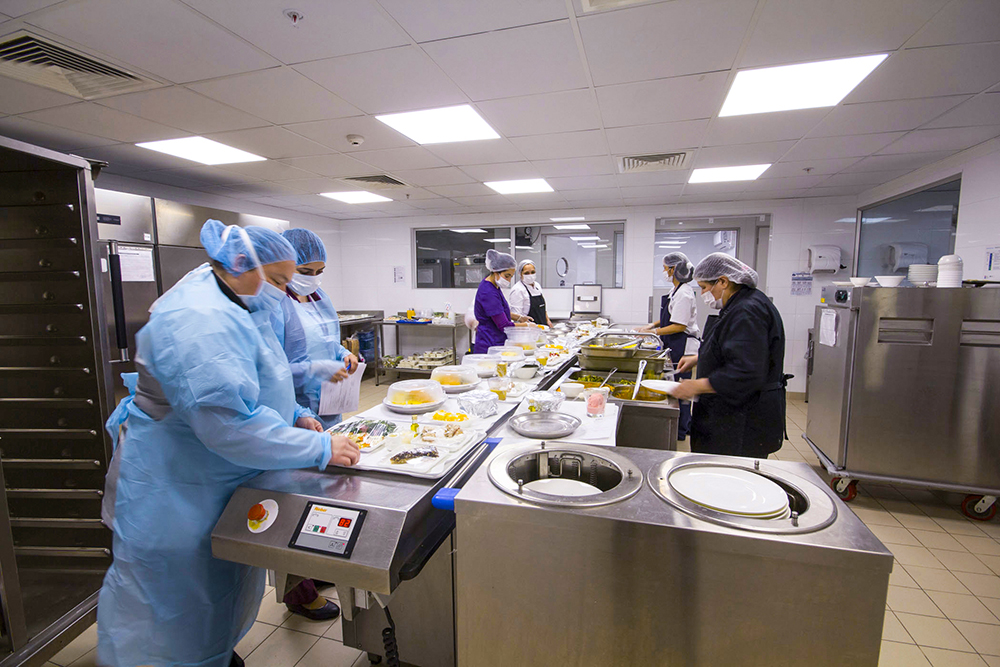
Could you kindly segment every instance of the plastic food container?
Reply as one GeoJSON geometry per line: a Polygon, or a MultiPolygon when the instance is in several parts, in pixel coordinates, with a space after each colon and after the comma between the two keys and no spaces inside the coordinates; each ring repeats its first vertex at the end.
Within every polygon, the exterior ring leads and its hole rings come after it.
{"type": "Polygon", "coordinates": [[[525,356],[523,348],[514,346],[495,346],[488,348],[488,355],[497,359],[508,363],[520,361],[524,360],[525,356]]]}
{"type": "Polygon", "coordinates": [[[534,354],[534,352],[538,346],[540,330],[535,327],[508,327],[503,330],[507,337],[506,346],[520,348],[528,355],[534,354]]]}
{"type": "Polygon", "coordinates": [[[498,411],[499,400],[496,394],[490,391],[482,390],[476,390],[458,396],[457,400],[461,410],[466,413],[474,417],[483,418],[495,415],[498,411]]]}
{"type": "Polygon", "coordinates": [[[418,406],[443,402],[446,397],[441,384],[434,380],[407,380],[392,384],[389,388],[386,399],[390,404],[402,406],[418,406]]]}
{"type": "Polygon", "coordinates": [[[541,365],[534,361],[527,361],[516,365],[509,370],[509,375],[518,379],[528,380],[534,378],[541,365]]]}
{"type": "Polygon", "coordinates": [[[488,355],[480,354],[466,354],[462,360],[462,366],[473,368],[476,372],[478,377],[485,378],[491,377],[496,374],[498,358],[488,355]]]}
{"type": "Polygon", "coordinates": [[[528,410],[531,412],[552,412],[557,411],[565,399],[564,395],[558,392],[550,391],[537,391],[528,393],[526,397],[528,404],[528,410]]]}
{"type": "Polygon", "coordinates": [[[478,383],[479,379],[476,369],[465,365],[448,365],[435,368],[431,373],[430,379],[444,386],[463,386],[478,383]]]}

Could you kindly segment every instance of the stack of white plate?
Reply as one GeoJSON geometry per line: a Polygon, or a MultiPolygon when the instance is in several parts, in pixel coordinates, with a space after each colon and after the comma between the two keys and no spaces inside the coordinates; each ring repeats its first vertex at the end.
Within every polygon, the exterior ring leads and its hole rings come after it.
{"type": "Polygon", "coordinates": [[[915,285],[922,285],[936,281],[938,276],[938,266],[934,264],[911,264],[908,268],[908,280],[915,285]]]}
{"type": "Polygon", "coordinates": [[[788,495],[782,487],[764,476],[742,468],[713,465],[693,465],[676,469],[669,477],[669,482],[675,491],[692,502],[711,510],[749,518],[762,519],[782,519],[790,516],[790,511],[788,495]]]}
{"type": "Polygon", "coordinates": [[[942,288],[958,288],[962,286],[963,273],[964,265],[962,259],[957,255],[946,255],[941,258],[938,263],[937,287],[942,288]]]}

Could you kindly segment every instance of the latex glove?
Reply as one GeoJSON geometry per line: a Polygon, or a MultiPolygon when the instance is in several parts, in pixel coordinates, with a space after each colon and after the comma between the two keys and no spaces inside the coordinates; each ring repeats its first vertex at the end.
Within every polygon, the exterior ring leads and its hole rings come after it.
{"type": "Polygon", "coordinates": [[[330,465],[350,466],[356,464],[360,459],[360,449],[356,444],[345,436],[337,435],[331,435],[331,454],[330,465]]]}
{"type": "Polygon", "coordinates": [[[359,359],[353,354],[349,354],[343,361],[349,374],[354,374],[358,368],[359,363],[359,359]]]}
{"type": "Polygon", "coordinates": [[[324,431],[322,424],[314,418],[303,416],[296,420],[295,425],[296,427],[320,432],[324,431]]]}
{"type": "Polygon", "coordinates": [[[333,382],[340,382],[348,377],[348,373],[344,366],[344,362],[329,360],[317,360],[310,363],[310,374],[316,377],[326,379],[333,382]]]}
{"type": "Polygon", "coordinates": [[[681,357],[675,369],[676,373],[684,373],[689,371],[697,365],[698,355],[686,355],[681,357]]]}

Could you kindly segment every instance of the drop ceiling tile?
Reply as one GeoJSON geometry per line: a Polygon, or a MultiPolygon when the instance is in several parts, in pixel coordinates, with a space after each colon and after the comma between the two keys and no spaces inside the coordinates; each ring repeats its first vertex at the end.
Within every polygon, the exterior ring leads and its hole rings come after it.
{"type": "Polygon", "coordinates": [[[443,159],[446,163],[458,166],[499,162],[508,162],[524,160],[525,156],[508,140],[501,138],[485,140],[426,145],[425,149],[443,159]]]}
{"type": "Polygon", "coordinates": [[[836,174],[830,177],[821,185],[826,188],[863,186],[869,188],[891,180],[907,173],[913,170],[890,170],[892,171],[864,172],[855,172],[836,174]]]}
{"type": "Polygon", "coordinates": [[[417,145],[383,123],[367,116],[356,116],[347,118],[289,125],[287,128],[295,133],[334,149],[346,153],[417,145]],[[364,143],[360,146],[352,146],[345,137],[350,134],[357,134],[364,137],[364,143]]]}
{"type": "Polygon", "coordinates": [[[195,134],[201,134],[257,127],[268,125],[266,121],[210,99],[182,87],[170,87],[118,96],[99,100],[99,104],[146,119],[182,129],[195,134]]]}
{"type": "Polygon", "coordinates": [[[356,158],[379,169],[390,171],[410,169],[418,169],[447,166],[446,162],[436,156],[423,147],[416,146],[363,152],[354,154],[356,158]]]}
{"type": "Polygon", "coordinates": [[[864,157],[880,150],[893,141],[903,136],[903,132],[891,132],[838,137],[818,138],[807,138],[800,141],[783,159],[787,161],[857,157],[864,157]]]}
{"type": "Polygon", "coordinates": [[[728,72],[718,72],[597,88],[597,95],[605,127],[617,127],[709,118],[717,113],[723,100],[728,72]]]}
{"type": "Polygon", "coordinates": [[[959,0],[948,5],[936,15],[906,44],[907,48],[940,45],[979,42],[1000,41],[1000,4],[992,0],[959,0]]]}
{"type": "Polygon", "coordinates": [[[851,158],[823,159],[781,162],[775,163],[760,176],[761,181],[773,178],[789,178],[798,176],[831,174],[836,173],[858,162],[859,158],[851,158]],[[804,169],[812,170],[807,173],[804,169]]]}
{"type": "Polygon", "coordinates": [[[34,121],[23,117],[10,116],[0,119],[0,134],[16,139],[54,150],[61,151],[73,151],[85,148],[111,145],[117,143],[112,140],[66,129],[34,121]]]}
{"type": "Polygon", "coordinates": [[[494,128],[506,137],[525,136],[595,129],[601,128],[600,114],[592,92],[588,89],[520,97],[482,102],[476,105],[494,128]]]}
{"type": "Polygon", "coordinates": [[[428,11],[426,5],[408,0],[380,0],[380,4],[409,34],[416,42],[423,42],[504,29],[567,18],[566,3],[562,0],[507,0],[503,2],[480,2],[476,0],[435,0],[434,11],[428,11]]]}
{"type": "Polygon", "coordinates": [[[457,202],[466,206],[478,207],[481,206],[492,206],[509,204],[510,202],[502,196],[494,194],[495,195],[489,195],[465,197],[453,197],[452,199],[457,202]]]}
{"type": "Polygon", "coordinates": [[[208,185],[217,185],[232,186],[250,183],[264,183],[261,179],[224,170],[217,166],[195,165],[177,169],[165,170],[165,173],[173,174],[180,178],[188,179],[208,185]]]}
{"type": "Polygon", "coordinates": [[[794,139],[799,139],[807,135],[824,117],[830,113],[830,109],[810,109],[718,118],[713,119],[702,140],[702,146],[721,146],[731,144],[756,143],[794,139]]]}
{"type": "Polygon", "coordinates": [[[470,183],[475,180],[459,169],[454,167],[442,167],[438,168],[413,170],[400,170],[393,172],[393,175],[407,183],[415,186],[426,187],[470,183]]]}
{"type": "Polygon", "coordinates": [[[683,170],[668,170],[652,172],[642,172],[622,174],[617,174],[615,178],[620,187],[630,187],[671,184],[686,183],[690,176],[691,172],[688,168],[683,170]]]}
{"type": "Polygon", "coordinates": [[[809,137],[822,137],[909,130],[916,128],[968,99],[968,95],[943,97],[841,105],[835,108],[811,130],[809,137]]]}
{"type": "Polygon", "coordinates": [[[881,0],[875,3],[868,0],[768,0],[756,24],[739,66],[750,67],[819,60],[897,50],[949,0],[881,0]]]}
{"type": "MultiPolygon", "coordinates": [[[[12,16],[6,14],[0,13],[0,22],[5,22],[13,18],[12,16]]],[[[54,0],[57,1],[59,0],[54,0]]]]}
{"type": "Polygon", "coordinates": [[[582,209],[619,207],[624,205],[623,200],[620,198],[609,197],[607,198],[573,201],[573,205],[582,209]]]}
{"type": "Polygon", "coordinates": [[[854,186],[824,187],[819,187],[810,189],[810,196],[829,197],[835,197],[856,195],[869,189],[869,186],[856,185],[854,186]]]}
{"type": "Polygon", "coordinates": [[[595,84],[599,86],[731,69],[756,5],[756,0],[677,0],[581,17],[579,24],[588,62],[595,84]]]}
{"type": "Polygon", "coordinates": [[[409,203],[411,206],[418,209],[435,209],[439,210],[464,208],[464,205],[449,199],[429,199],[409,203]]]}
{"type": "Polygon", "coordinates": [[[797,199],[806,196],[811,190],[807,188],[799,189],[772,190],[766,191],[752,190],[748,189],[742,193],[735,195],[734,199],[743,200],[762,200],[785,199],[797,199]]]}
{"type": "Polygon", "coordinates": [[[935,47],[904,50],[893,54],[863,82],[844,99],[847,104],[862,102],[930,97],[979,93],[1000,81],[1000,42],[996,43],[935,47]]]}
{"type": "Polygon", "coordinates": [[[506,199],[512,202],[517,203],[523,206],[539,206],[549,204],[557,207],[562,206],[566,206],[566,201],[560,192],[543,192],[541,193],[526,193],[505,195],[506,199]]]}
{"type": "MultiPolygon", "coordinates": [[[[275,160],[219,165],[220,169],[250,177],[270,181],[290,181],[296,179],[307,179],[314,178],[314,174],[310,172],[291,166],[275,160]]],[[[294,187],[289,183],[285,184],[294,187]]]]}
{"type": "Polygon", "coordinates": [[[353,158],[342,154],[332,154],[307,157],[284,159],[282,163],[323,176],[338,178],[353,176],[371,175],[378,170],[353,158]]]}
{"type": "Polygon", "coordinates": [[[938,161],[952,155],[955,151],[939,151],[928,153],[912,153],[893,155],[873,155],[857,162],[853,165],[845,169],[840,173],[852,173],[876,171],[910,171],[938,161]]]}
{"type": "Polygon", "coordinates": [[[690,147],[695,147],[701,145],[702,138],[709,125],[710,120],[695,120],[647,125],[641,125],[608,129],[606,132],[611,152],[616,155],[635,155],[671,152],[690,147]]]}
{"type": "Polygon", "coordinates": [[[97,147],[83,150],[78,153],[84,157],[103,160],[108,162],[110,167],[121,173],[183,168],[197,165],[192,161],[143,148],[130,144],[114,144],[116,145],[97,147]]]}
{"type": "Polygon", "coordinates": [[[1000,118],[1000,93],[988,93],[977,96],[955,108],[942,116],[925,125],[923,129],[935,128],[976,126],[996,124],[1000,118]]]}
{"type": "Polygon", "coordinates": [[[743,192],[749,186],[749,182],[745,181],[741,182],[692,183],[684,184],[683,195],[721,194],[743,192]]]}
{"type": "Polygon", "coordinates": [[[587,86],[587,80],[571,26],[568,21],[553,22],[456,38],[424,44],[425,52],[474,100],[486,100],[582,88],[587,86]]]}
{"type": "Polygon", "coordinates": [[[773,191],[792,190],[810,188],[821,184],[831,177],[826,174],[820,175],[806,175],[784,178],[758,179],[749,183],[746,190],[761,191],[773,191]]]}
{"type": "Polygon", "coordinates": [[[616,187],[609,187],[607,188],[593,188],[581,190],[557,190],[563,195],[565,199],[571,202],[584,200],[603,199],[614,199],[621,200],[621,191],[616,187]]]}
{"type": "Polygon", "coordinates": [[[25,118],[54,125],[76,131],[129,143],[175,138],[189,135],[187,132],[163,125],[93,103],[82,102],[77,104],[53,108],[24,114],[25,118]]]}
{"type": "Polygon", "coordinates": [[[0,113],[7,114],[19,114],[62,105],[77,103],[79,99],[68,95],[6,77],[0,76],[0,89],[3,93],[0,97],[0,113]]]}
{"type": "Polygon", "coordinates": [[[613,159],[606,156],[581,157],[549,160],[542,160],[531,162],[536,169],[544,178],[607,175],[615,173],[615,164],[613,159]]]}
{"type": "Polygon", "coordinates": [[[18,17],[43,8],[62,2],[62,0],[4,0],[2,6],[4,13],[13,17],[18,17]]]}
{"type": "Polygon", "coordinates": [[[557,191],[561,192],[569,190],[594,190],[599,189],[614,188],[618,186],[618,182],[615,176],[609,175],[601,175],[597,176],[561,177],[546,179],[549,184],[557,191]]]}
{"type": "Polygon", "coordinates": [[[444,197],[463,197],[482,196],[495,194],[495,191],[480,183],[471,183],[467,184],[439,186],[427,188],[434,194],[444,197]]]}
{"type": "MultiPolygon", "coordinates": [[[[879,151],[880,154],[892,154],[943,151],[954,151],[966,149],[1000,135],[1000,125],[987,126],[917,130],[909,133],[901,139],[879,151]]],[[[1000,116],[996,119],[1000,123],[1000,116]]]]}
{"type": "Polygon", "coordinates": [[[677,203],[684,204],[711,203],[716,203],[736,200],[740,193],[719,193],[717,194],[687,194],[678,198],[677,203]]]}
{"type": "Polygon", "coordinates": [[[415,201],[441,199],[438,195],[424,188],[412,187],[407,188],[397,188],[386,191],[391,194],[392,198],[410,203],[415,201]]]}
{"type": "Polygon", "coordinates": [[[481,182],[539,178],[543,176],[541,171],[531,163],[524,161],[519,162],[499,163],[480,165],[470,165],[462,167],[463,171],[474,179],[481,182]]]}
{"type": "Polygon", "coordinates": [[[380,50],[307,63],[296,66],[296,70],[369,114],[418,110],[466,103],[468,98],[423,51],[413,45],[397,48],[380,50]]]}
{"type": "Polygon", "coordinates": [[[122,62],[173,82],[179,83],[230,75],[275,66],[278,62],[180,2],[166,2],[159,0],[85,0],[81,2],[68,2],[31,18],[31,23],[50,32],[75,42],[96,53],[104,53],[122,62]]]}
{"type": "Polygon", "coordinates": [[[770,163],[777,162],[795,145],[796,141],[781,141],[751,144],[742,144],[701,148],[691,163],[694,168],[720,167],[770,163]]]}
{"type": "Polygon", "coordinates": [[[518,148],[523,156],[530,160],[540,160],[594,156],[607,154],[608,150],[603,131],[598,130],[583,131],[531,136],[527,137],[518,137],[511,139],[511,143],[518,148]]]}
{"type": "Polygon", "coordinates": [[[679,196],[682,192],[684,188],[684,184],[669,184],[665,185],[626,187],[620,188],[621,196],[627,200],[631,199],[651,197],[670,197],[679,196]]]}
{"type": "Polygon", "coordinates": [[[280,67],[220,79],[191,84],[190,88],[207,96],[255,115],[277,124],[286,124],[346,117],[361,114],[360,110],[290,68],[280,67]]]}
{"type": "Polygon", "coordinates": [[[135,175],[136,179],[157,183],[169,185],[180,188],[193,189],[197,189],[213,184],[210,182],[182,176],[175,172],[170,170],[164,170],[162,171],[155,171],[143,172],[135,175]]]}
{"type": "Polygon", "coordinates": [[[264,181],[260,182],[247,184],[239,184],[228,186],[233,196],[244,198],[268,196],[278,196],[300,194],[306,194],[302,190],[288,185],[284,183],[278,183],[264,181]]]}
{"type": "Polygon", "coordinates": [[[259,48],[285,63],[295,63],[396,46],[409,43],[407,35],[391,20],[385,17],[372,0],[297,0],[293,5],[305,18],[295,27],[283,14],[284,6],[278,6],[271,0],[241,0],[237,6],[226,0],[183,0],[188,4],[259,48]]]}
{"type": "Polygon", "coordinates": [[[332,152],[330,148],[305,138],[280,127],[269,126],[267,127],[212,134],[207,135],[210,139],[271,159],[302,157],[328,154],[332,152]]]}

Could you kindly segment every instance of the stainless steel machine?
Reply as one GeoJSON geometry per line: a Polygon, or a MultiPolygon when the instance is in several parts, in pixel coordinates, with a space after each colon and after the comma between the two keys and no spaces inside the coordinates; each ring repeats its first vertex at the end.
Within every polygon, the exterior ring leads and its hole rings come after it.
{"type": "Polygon", "coordinates": [[[1000,493],[1000,396],[996,388],[1000,386],[1000,289],[843,288],[826,287],[816,314],[806,440],[835,479],[834,486],[845,500],[855,497],[857,479],[896,482],[968,494],[962,508],[970,517],[988,519],[996,512],[995,500],[1000,493]]]}
{"type": "Polygon", "coordinates": [[[603,312],[603,289],[602,285],[587,284],[573,284],[573,304],[571,316],[572,320],[589,319],[597,317],[603,312]]]}
{"type": "Polygon", "coordinates": [[[477,472],[456,497],[456,571],[458,664],[480,667],[516,665],[682,665],[690,667],[729,665],[877,665],[892,555],[805,464],[641,450],[553,443],[502,450],[477,472]],[[689,466],[721,466],[767,477],[787,492],[792,512],[786,519],[754,519],[716,512],[686,500],[672,487],[672,475],[689,466]],[[525,489],[532,481],[555,476],[588,482],[600,490],[595,496],[554,496],[525,489]]]}

